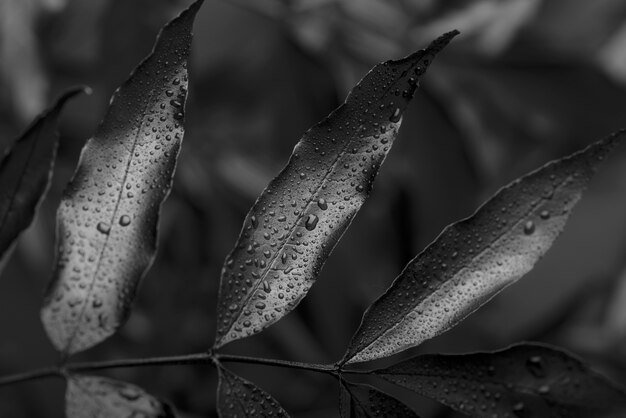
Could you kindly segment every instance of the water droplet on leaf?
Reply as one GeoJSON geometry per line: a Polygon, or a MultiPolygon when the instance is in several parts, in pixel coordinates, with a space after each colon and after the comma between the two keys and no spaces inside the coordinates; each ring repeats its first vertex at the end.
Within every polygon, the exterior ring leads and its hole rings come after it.
{"type": "Polygon", "coordinates": [[[305,225],[306,229],[310,231],[314,229],[317,225],[319,219],[316,215],[312,214],[310,214],[307,218],[305,225]]]}

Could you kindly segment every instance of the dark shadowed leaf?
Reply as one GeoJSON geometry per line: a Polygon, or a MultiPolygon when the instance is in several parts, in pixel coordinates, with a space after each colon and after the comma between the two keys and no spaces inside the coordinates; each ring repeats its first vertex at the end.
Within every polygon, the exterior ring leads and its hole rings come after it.
{"type": "Polygon", "coordinates": [[[22,231],[31,223],[39,204],[46,193],[51,176],[58,142],[57,124],[60,113],[67,100],[85,90],[81,88],[71,90],[62,95],[52,107],[37,117],[27,130],[6,152],[0,163],[0,259],[22,231]]]}
{"type": "Polygon", "coordinates": [[[68,384],[66,394],[66,418],[133,418],[137,417],[148,418],[173,418],[177,415],[169,405],[155,398],[136,386],[131,384],[101,377],[92,376],[70,375],[68,379],[68,384]]]}
{"type": "Polygon", "coordinates": [[[114,333],[126,319],[138,284],[151,263],[155,254],[157,223],[161,204],[169,192],[183,134],[183,114],[188,82],[186,66],[190,47],[193,20],[202,1],[198,1],[163,28],[157,40],[152,54],[142,62],[114,95],[106,116],[94,136],[85,145],[75,174],[65,191],[57,215],[58,254],[56,267],[42,308],[42,319],[48,334],[56,348],[67,355],[96,344],[114,333]]]}
{"type": "Polygon", "coordinates": [[[626,393],[607,379],[592,370],[577,358],[561,350],[538,344],[519,344],[497,352],[459,355],[421,355],[375,373],[391,382],[437,400],[456,410],[475,417],[507,416],[512,418],[555,417],[582,418],[626,417],[626,393]]]}
{"type": "Polygon", "coordinates": [[[341,397],[340,407],[341,418],[375,418],[379,417],[398,418],[418,418],[420,417],[400,401],[384,393],[373,387],[366,385],[359,385],[341,382],[341,397]]]}
{"type": "Polygon", "coordinates": [[[595,143],[583,150],[562,159],[554,161],[504,187],[468,218],[448,226],[434,242],[408,264],[384,295],[374,302],[365,313],[360,327],[353,338],[344,359],[349,363],[367,361],[388,356],[418,344],[449,329],[486,302],[506,286],[514,282],[531,270],[536,262],[550,247],[563,228],[574,206],[580,198],[589,181],[602,161],[623,138],[625,132],[619,132],[595,143]]]}
{"type": "Polygon", "coordinates": [[[375,66],[351,92],[344,103],[325,119],[306,132],[295,148],[287,165],[260,196],[248,214],[235,247],[226,260],[222,273],[218,307],[218,326],[215,346],[219,347],[231,341],[257,333],[278,320],[295,308],[315,281],[326,259],[369,194],[375,177],[397,134],[403,112],[413,95],[419,79],[435,56],[458,32],[446,33],[427,48],[398,61],[389,61],[375,66]]]}
{"type": "Polygon", "coordinates": [[[218,364],[219,377],[217,407],[218,415],[222,418],[270,417],[278,418],[283,417],[287,418],[290,416],[286,412],[273,397],[252,383],[238,376],[218,364]]]}

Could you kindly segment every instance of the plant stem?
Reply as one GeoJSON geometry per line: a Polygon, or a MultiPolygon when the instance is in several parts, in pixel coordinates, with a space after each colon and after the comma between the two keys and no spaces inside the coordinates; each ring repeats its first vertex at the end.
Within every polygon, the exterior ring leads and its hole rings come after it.
{"type": "Polygon", "coordinates": [[[6,376],[0,378],[0,386],[42,378],[55,376],[59,377],[67,373],[77,373],[116,368],[153,366],[157,365],[166,366],[171,365],[212,364],[216,361],[223,362],[231,362],[264,365],[270,366],[305,370],[339,376],[338,366],[333,365],[325,365],[296,362],[274,359],[268,359],[206,352],[202,353],[172,356],[132,359],[127,359],[93,362],[70,363],[60,367],[49,367],[6,376]]]}
{"type": "Polygon", "coordinates": [[[259,358],[233,355],[217,354],[215,357],[217,361],[224,362],[232,362],[252,364],[266,365],[278,367],[306,370],[328,374],[335,376],[338,375],[338,368],[334,365],[326,365],[306,363],[287,361],[283,360],[259,358]]]}
{"type": "Polygon", "coordinates": [[[141,367],[159,365],[178,365],[201,364],[210,364],[214,361],[211,353],[198,353],[193,354],[174,356],[116,360],[95,362],[73,363],[68,364],[65,369],[70,372],[82,372],[115,368],[134,367],[141,367]]]}
{"type": "Polygon", "coordinates": [[[12,384],[19,383],[42,378],[53,377],[59,377],[62,375],[60,371],[57,367],[49,367],[11,375],[9,375],[0,377],[0,386],[3,386],[12,384]]]}

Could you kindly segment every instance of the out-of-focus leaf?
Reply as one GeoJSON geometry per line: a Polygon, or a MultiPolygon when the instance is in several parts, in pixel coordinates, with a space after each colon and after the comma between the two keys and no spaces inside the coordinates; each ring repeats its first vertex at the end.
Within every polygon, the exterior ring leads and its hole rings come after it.
{"type": "Polygon", "coordinates": [[[524,275],[549,248],[563,228],[574,206],[578,201],[597,168],[624,136],[622,130],[570,156],[552,162],[504,187],[482,206],[470,217],[446,227],[439,237],[407,265],[388,290],[368,308],[344,358],[349,363],[361,362],[385,357],[414,346],[449,329],[489,300],[498,292],[524,275]]]}
{"type": "Polygon", "coordinates": [[[577,358],[561,350],[538,344],[518,344],[497,352],[459,355],[421,355],[376,372],[376,374],[391,382],[437,400],[460,412],[476,417],[506,416],[513,417],[565,417],[572,418],[597,417],[626,417],[626,393],[600,374],[595,372],[577,358]]]}
{"type": "Polygon", "coordinates": [[[174,411],[168,404],[157,399],[137,386],[127,383],[96,376],[70,375],[68,379],[68,384],[66,394],[66,418],[118,418],[122,417],[165,418],[174,418],[176,415],[174,411]]]}
{"type": "Polygon", "coordinates": [[[38,117],[27,130],[8,150],[0,162],[0,257],[2,257],[21,232],[31,223],[37,209],[47,190],[51,176],[58,143],[57,124],[60,113],[66,101],[80,92],[83,88],[71,90],[62,95],[53,106],[38,117]]]}
{"type": "Polygon", "coordinates": [[[373,387],[366,385],[358,385],[342,382],[341,387],[341,409],[340,413],[342,418],[374,418],[378,417],[401,418],[419,418],[418,415],[400,401],[373,387]]]}
{"type": "Polygon", "coordinates": [[[165,26],[158,37],[152,54],[141,63],[114,96],[106,116],[96,134],[84,147],[78,167],[64,194],[57,216],[58,251],[56,268],[42,308],[42,319],[47,332],[55,347],[66,355],[88,348],[113,334],[125,321],[139,281],[150,265],[155,253],[158,218],[161,204],[169,192],[183,134],[183,114],[188,82],[186,66],[191,42],[191,31],[195,15],[201,4],[200,0],[165,26]]]}
{"type": "Polygon", "coordinates": [[[226,260],[222,273],[218,307],[218,326],[215,346],[219,347],[231,341],[257,333],[278,320],[295,308],[315,281],[326,259],[354,217],[371,190],[373,181],[396,136],[403,112],[417,87],[418,80],[437,53],[459,32],[454,31],[441,36],[427,48],[398,61],[389,61],[374,67],[352,91],[343,105],[307,132],[296,146],[288,164],[260,196],[248,214],[235,247],[226,260]]]}
{"type": "Polygon", "coordinates": [[[290,416],[286,412],[273,397],[252,383],[234,374],[220,365],[218,365],[219,377],[217,407],[218,415],[222,418],[268,417],[274,417],[278,418],[283,417],[287,418],[290,416]]]}

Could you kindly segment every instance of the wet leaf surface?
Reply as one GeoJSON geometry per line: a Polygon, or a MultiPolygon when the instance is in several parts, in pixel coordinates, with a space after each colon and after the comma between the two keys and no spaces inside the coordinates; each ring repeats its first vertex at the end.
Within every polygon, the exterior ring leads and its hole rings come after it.
{"type": "Polygon", "coordinates": [[[84,90],[80,88],[70,90],[61,96],[53,106],[39,116],[26,131],[6,152],[0,163],[0,258],[4,255],[23,230],[29,226],[35,215],[36,211],[48,188],[51,176],[58,143],[57,124],[60,113],[66,101],[84,90]]]}
{"type": "Polygon", "coordinates": [[[195,15],[202,2],[198,1],[162,29],[152,53],[134,71],[131,76],[116,92],[106,115],[96,134],[84,147],[77,170],[65,191],[57,216],[58,251],[56,268],[42,308],[42,319],[47,332],[55,347],[66,355],[91,347],[114,333],[125,321],[139,281],[150,265],[155,253],[158,218],[161,204],[170,191],[173,174],[183,135],[184,106],[188,83],[186,66],[191,42],[191,31],[195,15]]]}
{"type": "Polygon", "coordinates": [[[352,91],[344,104],[325,119],[306,132],[295,148],[289,163],[260,196],[246,217],[240,236],[233,251],[226,259],[222,272],[218,309],[218,327],[215,347],[219,347],[231,341],[255,334],[278,320],[295,308],[315,281],[325,261],[371,191],[373,181],[395,138],[401,122],[402,114],[417,88],[418,80],[439,51],[456,35],[456,31],[443,35],[427,48],[400,60],[385,62],[374,67],[352,91]]]}
{"type": "Polygon", "coordinates": [[[374,302],[365,313],[360,327],[353,338],[345,356],[347,363],[361,362],[385,357],[417,345],[451,328],[490,299],[498,292],[524,275],[550,247],[563,228],[574,206],[580,198],[589,181],[602,161],[623,138],[625,132],[619,132],[595,143],[583,150],[562,159],[554,161],[504,187],[482,206],[470,217],[447,227],[436,240],[408,264],[384,295],[374,302]]]}
{"type": "Polygon", "coordinates": [[[174,418],[176,415],[170,406],[148,394],[137,386],[127,383],[101,377],[77,375],[71,375],[68,379],[68,384],[66,394],[66,418],[174,418]]]}
{"type": "Polygon", "coordinates": [[[273,397],[251,382],[240,377],[219,365],[218,401],[217,408],[220,418],[272,417],[278,418],[283,417],[288,418],[289,416],[273,397]]]}
{"type": "Polygon", "coordinates": [[[341,418],[374,418],[378,417],[401,418],[419,418],[418,415],[400,401],[373,387],[366,385],[359,385],[342,382],[341,387],[341,418]]]}
{"type": "Polygon", "coordinates": [[[507,417],[514,418],[559,417],[577,418],[590,417],[622,417],[626,415],[626,393],[575,357],[561,350],[538,344],[519,344],[500,351],[458,355],[433,354],[418,356],[385,369],[378,370],[376,374],[391,382],[437,400],[462,413],[475,417],[507,417]]]}

